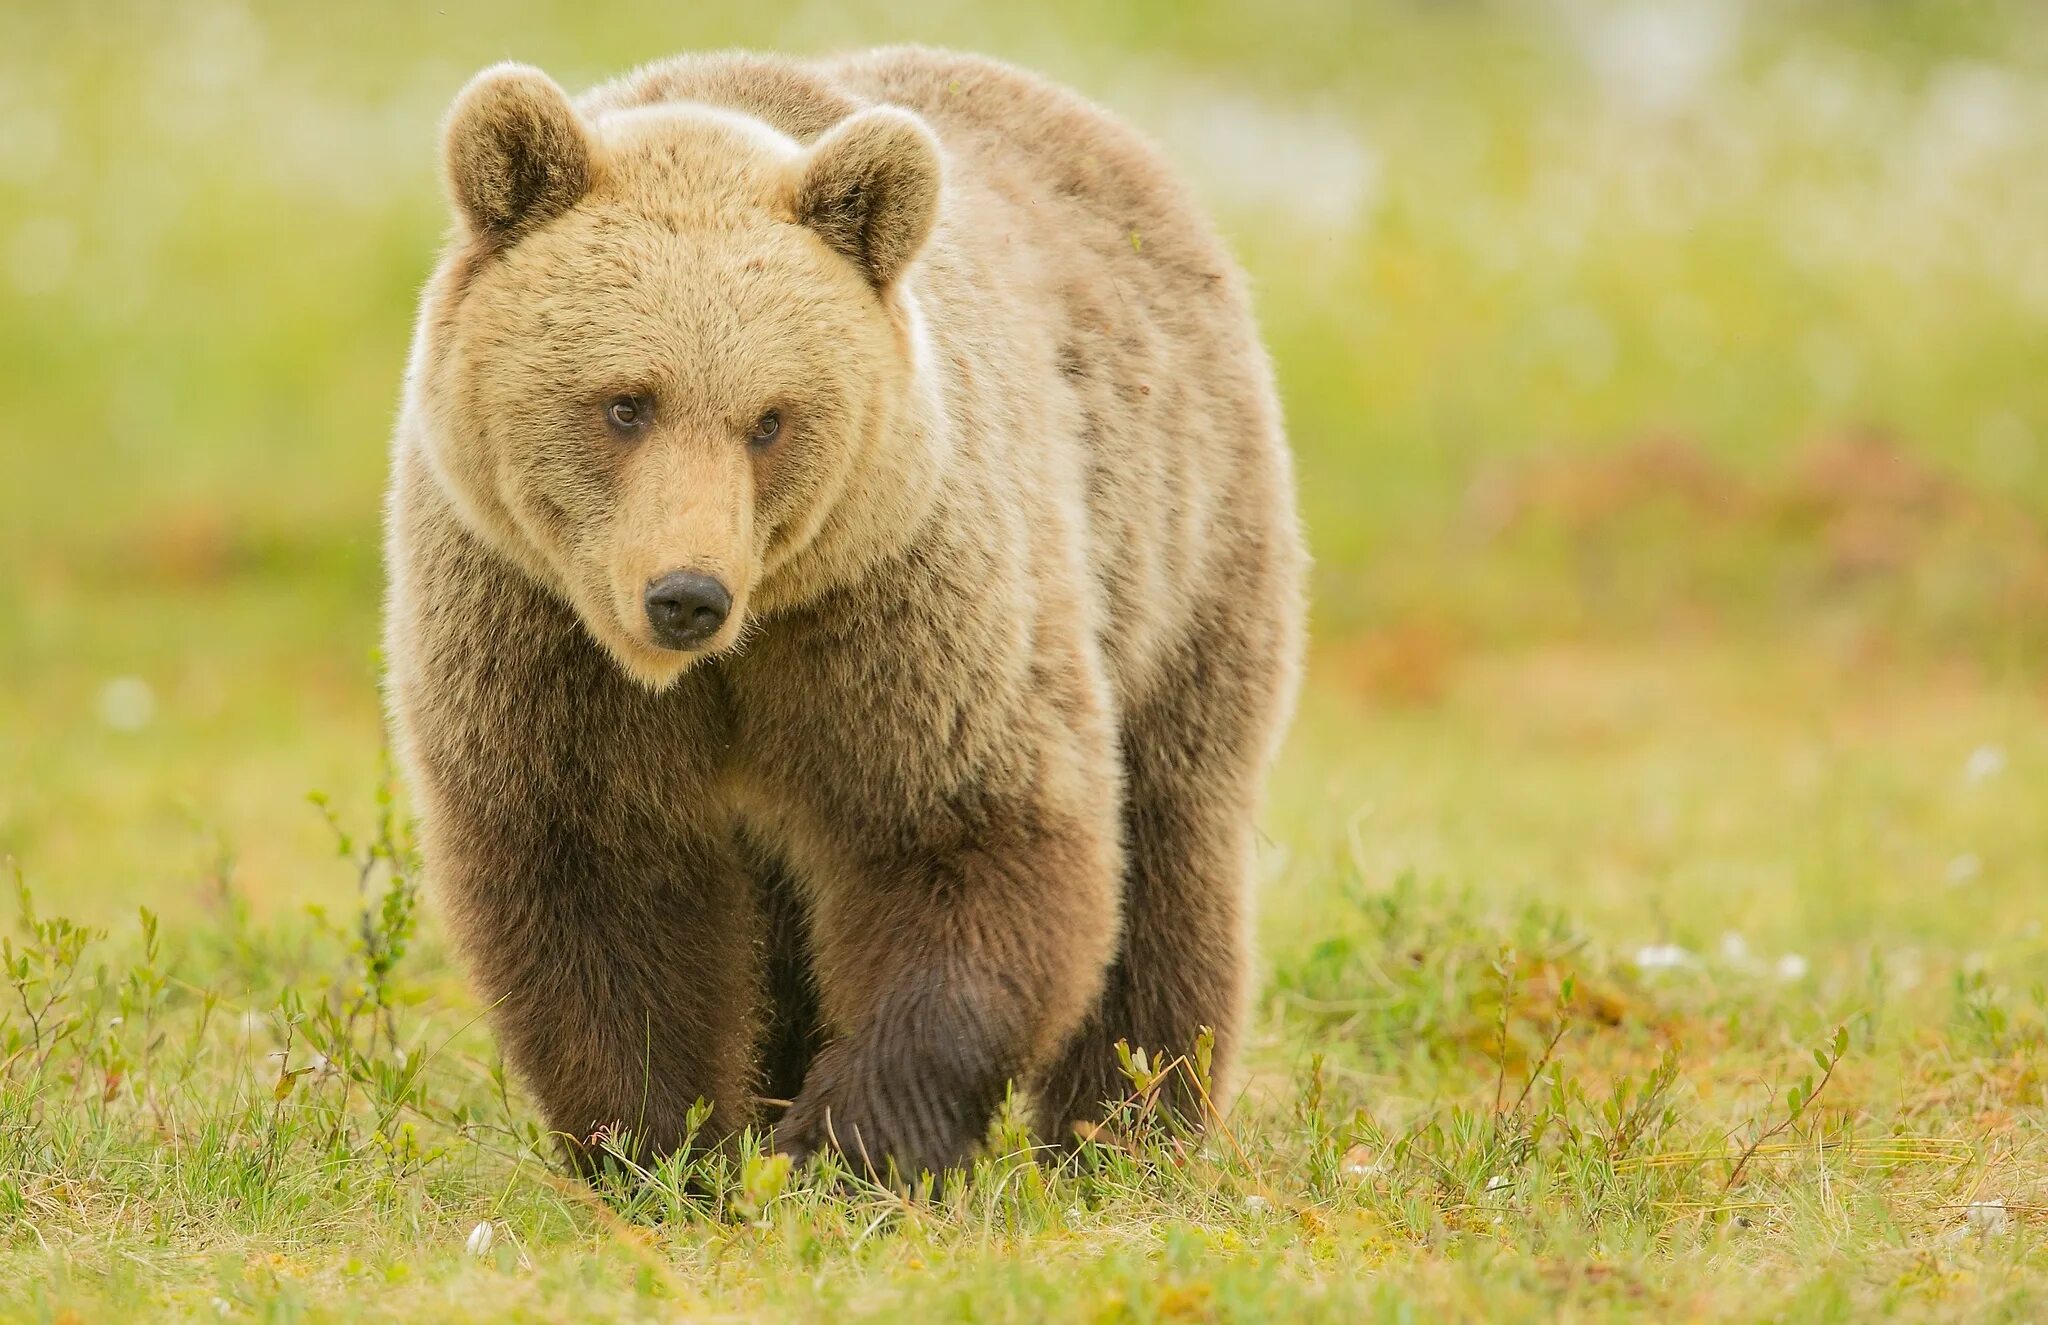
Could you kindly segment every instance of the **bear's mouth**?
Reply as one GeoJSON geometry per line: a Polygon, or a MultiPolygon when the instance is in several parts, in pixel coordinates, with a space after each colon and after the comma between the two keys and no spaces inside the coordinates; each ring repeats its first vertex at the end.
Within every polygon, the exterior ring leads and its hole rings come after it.
{"type": "Polygon", "coordinates": [[[732,650],[746,633],[747,586],[730,589],[720,580],[716,588],[684,578],[657,577],[641,584],[637,595],[615,588],[602,604],[578,603],[578,611],[589,634],[631,679],[657,693],[672,685],[698,661],[732,650]]]}

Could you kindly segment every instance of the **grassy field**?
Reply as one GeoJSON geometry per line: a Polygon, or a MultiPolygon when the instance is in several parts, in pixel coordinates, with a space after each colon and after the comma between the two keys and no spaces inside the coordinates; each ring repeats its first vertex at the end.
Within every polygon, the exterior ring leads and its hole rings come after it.
{"type": "Polygon", "coordinates": [[[1495,1318],[2040,1319],[2048,1297],[2048,14],[2027,0],[1547,3],[1338,0],[993,6],[912,4],[164,6],[0,6],[0,845],[22,887],[0,980],[0,1319],[827,1319],[1095,1321],[1495,1318]],[[907,1199],[744,1156],[590,1192],[561,1179],[447,952],[383,770],[377,693],[378,491],[412,300],[444,225],[433,176],[436,117],[470,71],[506,56],[540,62],[573,87],[667,51],[731,44],[805,50],[912,39],[981,49],[1045,69],[1131,116],[1183,162],[1251,268],[1283,386],[1317,563],[1310,688],[1268,806],[1257,1041],[1204,1139],[1137,1112],[1063,1163],[1003,1121],[978,1167],[907,1199]]]}

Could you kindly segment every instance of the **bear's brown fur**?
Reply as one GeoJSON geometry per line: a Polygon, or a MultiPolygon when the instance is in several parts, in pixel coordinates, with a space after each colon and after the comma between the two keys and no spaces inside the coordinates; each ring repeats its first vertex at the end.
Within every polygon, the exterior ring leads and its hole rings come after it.
{"type": "Polygon", "coordinates": [[[897,48],[818,62],[725,53],[660,62],[572,101],[536,69],[501,65],[464,90],[446,126],[445,165],[457,232],[424,296],[395,444],[388,512],[389,708],[423,823],[427,867],[511,1060],[573,1150],[609,1127],[660,1153],[679,1145],[691,1103],[708,1099],[716,1132],[772,1121],[778,1146],[800,1155],[827,1144],[908,1173],[970,1155],[1008,1081],[1024,1082],[1054,1137],[1123,1093],[1115,1042],[1181,1053],[1209,1026],[1225,1063],[1243,1022],[1254,807],[1297,682],[1303,562],[1278,411],[1239,272],[1155,150],[1099,109],[1031,75],[976,57],[897,48]],[[714,635],[665,648],[643,594],[676,571],[718,580],[731,605],[714,635]]]}

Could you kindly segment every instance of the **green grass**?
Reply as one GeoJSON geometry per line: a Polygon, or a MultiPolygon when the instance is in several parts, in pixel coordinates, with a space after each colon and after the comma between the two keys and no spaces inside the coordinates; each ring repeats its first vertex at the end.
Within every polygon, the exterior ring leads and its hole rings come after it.
{"type": "Polygon", "coordinates": [[[12,6],[0,11],[0,836],[34,902],[11,926],[0,998],[0,1319],[647,1317],[1039,1320],[2040,1316],[2048,1303],[2048,1045],[2048,460],[2048,17],[2024,1],[1544,6],[1355,0],[1001,7],[858,2],[846,5],[12,6]],[[378,491],[412,300],[444,224],[432,177],[436,118],[468,72],[499,57],[534,59],[576,86],[661,52],[733,43],[805,50],[908,38],[979,48],[1042,68],[1129,114],[1185,162],[1251,269],[1289,412],[1317,569],[1310,687],[1267,808],[1256,1042],[1204,1141],[1135,1115],[1063,1163],[1000,1123],[977,1170],[911,1200],[738,1156],[590,1193],[561,1179],[444,946],[382,786],[376,657],[378,491]]]}

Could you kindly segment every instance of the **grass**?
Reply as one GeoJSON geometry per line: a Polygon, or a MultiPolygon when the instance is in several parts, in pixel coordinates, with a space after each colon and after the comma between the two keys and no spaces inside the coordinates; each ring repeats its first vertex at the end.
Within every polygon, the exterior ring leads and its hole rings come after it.
{"type": "Polygon", "coordinates": [[[24,888],[19,937],[9,943],[1,1202],[13,1228],[0,1268],[19,1314],[348,1318],[638,1317],[653,1312],[847,1319],[1356,1319],[1362,1313],[1848,1315],[1974,1311],[2023,1319],[2038,1309],[2042,1058],[2048,1003],[2038,936],[1968,955],[1835,950],[1821,972],[1728,941],[1672,965],[1611,948],[1545,901],[1500,908],[1468,890],[1341,865],[1315,870],[1317,928],[1274,948],[1253,1071],[1208,1137],[1187,1136],[1146,1112],[1142,1093],[1161,1071],[1201,1072],[1195,1064],[1133,1064],[1133,1106],[1070,1160],[1039,1152],[1009,1109],[976,1168],[906,1197],[825,1174],[797,1175],[753,1150],[617,1179],[601,1197],[562,1178],[436,945],[413,942],[415,886],[401,832],[387,819],[337,867],[364,887],[359,913],[262,927],[224,879],[212,923],[178,935],[147,913],[111,939],[38,914],[24,888]]]}
{"type": "Polygon", "coordinates": [[[1007,1320],[2039,1317],[2048,1297],[2044,885],[2048,732],[2048,18],[2021,0],[1752,6],[1342,3],[746,6],[154,7],[109,1],[0,11],[0,846],[24,884],[0,966],[0,1319],[869,1318],[1007,1320]],[[913,38],[987,49],[1043,68],[1129,113],[1186,164],[1251,268],[1287,402],[1317,565],[1310,687],[1267,808],[1256,1042],[1205,1140],[1133,1114],[1064,1163],[1032,1150],[1009,1114],[976,1169],[909,1200],[740,1156],[590,1192],[561,1179],[447,952],[380,763],[376,503],[411,302],[443,223],[431,176],[434,120],[468,71],[510,55],[580,84],[658,52],[731,43],[805,49],[913,38]]]}

